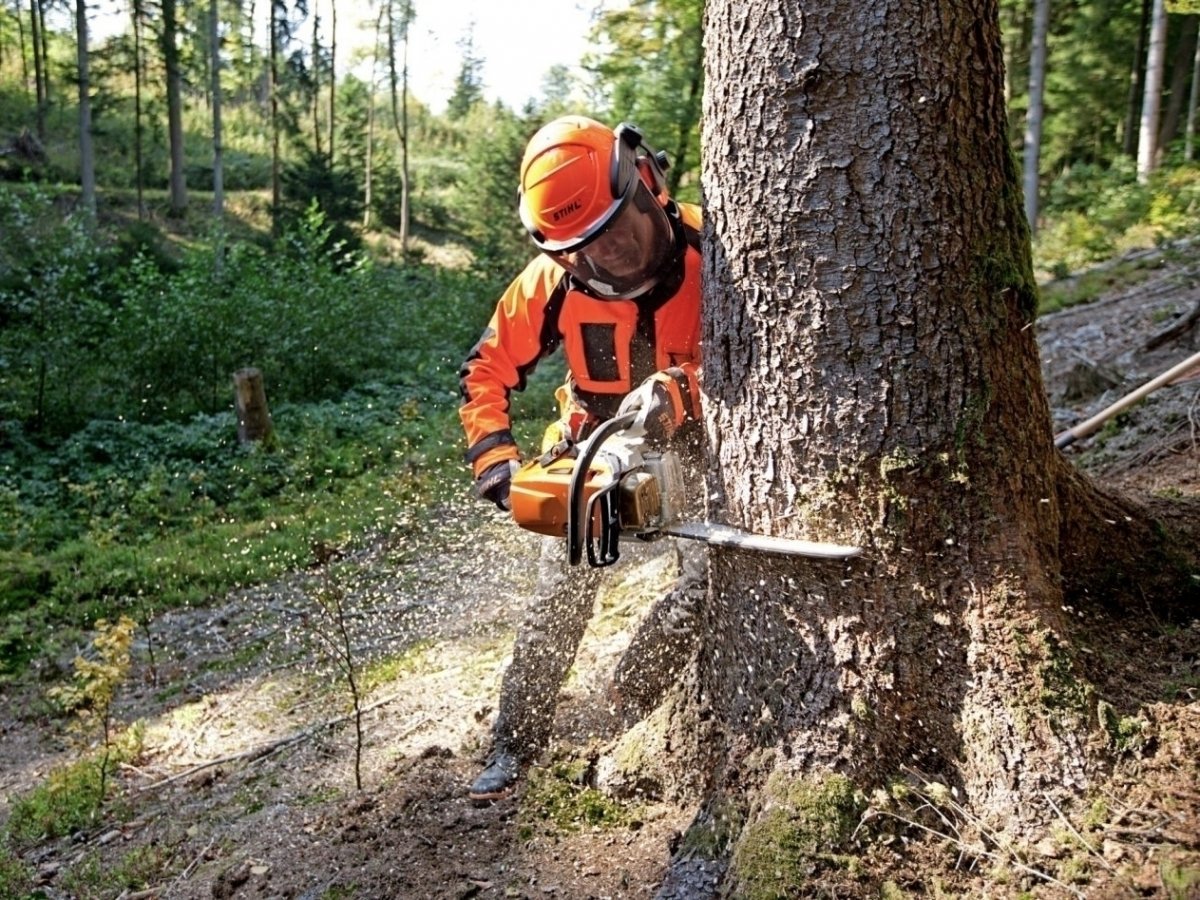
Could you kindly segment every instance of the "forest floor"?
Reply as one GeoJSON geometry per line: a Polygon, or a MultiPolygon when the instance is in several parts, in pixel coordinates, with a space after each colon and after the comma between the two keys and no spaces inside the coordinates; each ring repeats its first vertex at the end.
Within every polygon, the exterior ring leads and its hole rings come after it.
{"type": "MultiPolygon", "coordinates": [[[[564,778],[557,761],[587,759],[621,732],[608,698],[611,673],[639,617],[670,577],[671,553],[652,556],[607,585],[558,708],[553,746],[513,796],[488,806],[473,806],[464,792],[486,755],[500,678],[530,588],[538,542],[476,502],[437,509],[425,523],[272,584],[239,591],[202,608],[176,611],[153,622],[136,646],[135,678],[119,693],[118,719],[145,724],[144,749],[119,775],[119,797],[92,828],[27,850],[42,897],[201,898],[651,898],[695,809],[651,799],[620,808],[564,778]],[[339,599],[365,691],[360,790],[355,785],[355,732],[347,683],[320,647],[335,632],[316,601],[339,599]]],[[[1164,628],[1148,618],[1115,631],[1112,646],[1130,654],[1122,672],[1123,709],[1134,711],[1140,726],[1091,795],[1092,822],[1069,810],[1056,831],[1005,868],[947,839],[913,841],[907,853],[873,852],[857,881],[797,886],[794,896],[879,896],[885,880],[903,892],[888,896],[1200,897],[1200,623],[1164,628]]],[[[1045,376],[1057,431],[1082,420],[1200,348],[1200,325],[1151,351],[1145,343],[1200,306],[1200,264],[1149,259],[1141,281],[1038,321],[1045,376]]],[[[1159,390],[1093,440],[1082,441],[1067,453],[1106,486],[1167,497],[1200,496],[1200,379],[1159,390]]],[[[0,704],[0,820],[8,817],[12,799],[76,756],[63,720],[46,714],[45,689],[70,673],[70,660],[60,660],[7,691],[0,704]]]]}

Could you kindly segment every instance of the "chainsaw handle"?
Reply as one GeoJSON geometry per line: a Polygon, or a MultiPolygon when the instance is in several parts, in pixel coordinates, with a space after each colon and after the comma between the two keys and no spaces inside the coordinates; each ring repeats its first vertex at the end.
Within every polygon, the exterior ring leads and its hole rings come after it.
{"type": "Polygon", "coordinates": [[[592,461],[603,443],[614,434],[628,428],[638,416],[635,411],[614,417],[598,426],[590,437],[580,449],[569,484],[567,499],[567,527],[568,561],[571,566],[579,565],[582,560],[586,541],[584,521],[586,517],[584,489],[592,461]]]}

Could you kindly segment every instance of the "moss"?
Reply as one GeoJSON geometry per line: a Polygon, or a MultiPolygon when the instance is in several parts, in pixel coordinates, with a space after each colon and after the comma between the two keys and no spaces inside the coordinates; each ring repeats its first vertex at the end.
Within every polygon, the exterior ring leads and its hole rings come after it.
{"type": "Polygon", "coordinates": [[[590,767],[585,760],[557,761],[547,768],[532,770],[527,788],[522,798],[520,815],[524,826],[540,821],[560,832],[574,832],[584,827],[597,828],[616,828],[631,824],[636,818],[632,809],[586,783],[590,767]]]}
{"type": "Polygon", "coordinates": [[[1184,866],[1177,866],[1170,860],[1164,860],[1160,866],[1160,873],[1167,898],[1171,900],[1181,900],[1196,896],[1195,891],[1200,885],[1200,869],[1184,866]]]}
{"type": "Polygon", "coordinates": [[[861,695],[855,695],[851,700],[851,712],[855,719],[864,723],[870,723],[875,719],[874,712],[865,698],[861,695]]]}
{"type": "Polygon", "coordinates": [[[681,841],[681,851],[687,855],[692,855],[707,859],[719,859],[725,856],[734,839],[743,826],[744,818],[741,810],[733,804],[720,798],[713,803],[709,809],[695,820],[684,834],[681,841]]]}
{"type": "Polygon", "coordinates": [[[734,854],[733,865],[741,889],[738,895],[751,900],[791,896],[799,885],[822,868],[837,867],[854,872],[858,860],[843,854],[865,807],[864,801],[848,778],[838,775],[794,778],[777,772],[771,776],[764,791],[765,811],[744,829],[734,854]]]}
{"type": "Polygon", "coordinates": [[[993,399],[990,386],[985,383],[980,392],[970,394],[955,425],[954,447],[955,451],[955,464],[951,470],[951,479],[964,484],[967,480],[967,452],[970,447],[984,447],[986,443],[983,437],[984,428],[993,399]]]}
{"type": "Polygon", "coordinates": [[[1144,733],[1147,723],[1141,718],[1119,716],[1113,706],[1101,699],[1097,704],[1097,719],[1106,736],[1108,745],[1118,753],[1135,752],[1141,749],[1145,743],[1144,733]]]}
{"type": "Polygon", "coordinates": [[[1110,813],[1108,804],[1103,798],[1097,798],[1091,805],[1083,821],[1084,828],[1090,831],[1099,829],[1109,821],[1110,813]]]}

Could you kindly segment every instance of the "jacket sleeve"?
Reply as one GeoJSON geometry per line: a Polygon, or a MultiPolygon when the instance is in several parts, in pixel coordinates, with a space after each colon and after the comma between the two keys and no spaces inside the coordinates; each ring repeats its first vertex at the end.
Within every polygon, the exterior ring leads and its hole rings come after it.
{"type": "Polygon", "coordinates": [[[511,391],[523,389],[527,377],[540,359],[555,349],[560,341],[554,311],[561,302],[563,272],[546,258],[539,256],[509,286],[500,299],[486,329],[460,369],[461,408],[459,412],[466,436],[467,448],[466,459],[477,476],[496,462],[519,459],[520,453],[512,433],[509,412],[511,391]]]}

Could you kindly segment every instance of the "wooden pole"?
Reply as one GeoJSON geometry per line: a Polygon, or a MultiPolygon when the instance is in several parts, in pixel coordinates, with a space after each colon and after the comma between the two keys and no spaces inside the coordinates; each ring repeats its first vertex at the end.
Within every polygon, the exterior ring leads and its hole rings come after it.
{"type": "Polygon", "coordinates": [[[242,368],[233,374],[235,390],[235,406],[238,423],[238,439],[242,444],[264,441],[272,432],[273,424],[266,398],[262,372],[255,367],[242,368]]]}
{"type": "Polygon", "coordinates": [[[1189,370],[1200,366],[1200,353],[1196,353],[1120,399],[1084,422],[1056,435],[1055,446],[1062,449],[1077,440],[1089,436],[1111,417],[1131,406],[1158,388],[1178,380],[1185,380],[1185,376],[1190,377],[1189,370]]]}

